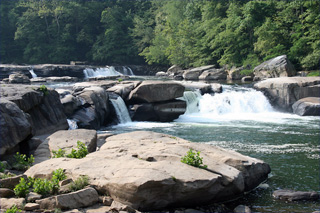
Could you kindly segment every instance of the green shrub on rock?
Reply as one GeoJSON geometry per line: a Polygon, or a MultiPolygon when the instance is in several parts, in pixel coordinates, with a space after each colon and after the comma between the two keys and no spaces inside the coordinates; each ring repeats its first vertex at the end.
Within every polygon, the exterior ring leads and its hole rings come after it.
{"type": "Polygon", "coordinates": [[[67,156],[65,154],[65,150],[62,150],[61,147],[58,151],[52,150],[53,157],[51,158],[59,158],[67,156]]]}
{"type": "Polygon", "coordinates": [[[89,185],[89,177],[85,175],[83,176],[81,176],[74,181],[74,182],[70,184],[70,188],[69,186],[70,191],[77,191],[82,189],[88,185],[89,185]]]}
{"type": "Polygon", "coordinates": [[[66,151],[61,149],[61,147],[57,152],[56,150],[52,150],[53,158],[67,157],[68,158],[74,158],[78,159],[83,158],[89,153],[87,148],[85,144],[86,143],[80,142],[82,141],[77,141],[77,150],[76,150],[72,148],[71,153],[66,155],[65,152],[66,151]]]}
{"type": "Polygon", "coordinates": [[[24,178],[20,178],[20,179],[19,183],[15,186],[14,191],[15,195],[19,197],[24,197],[22,198],[26,197],[26,196],[29,192],[29,186],[27,182],[24,178]]]}
{"type": "Polygon", "coordinates": [[[15,205],[13,205],[13,206],[5,211],[5,213],[15,213],[22,212],[22,210],[21,209],[17,209],[19,208],[15,205]]]}
{"type": "Polygon", "coordinates": [[[34,162],[34,158],[33,155],[30,155],[29,159],[25,154],[21,154],[18,152],[14,155],[15,161],[13,167],[18,170],[25,170],[29,168],[33,163],[34,162]]]}
{"type": "Polygon", "coordinates": [[[193,149],[190,149],[187,153],[187,155],[186,155],[181,158],[181,162],[192,166],[201,168],[206,169],[207,167],[207,165],[203,165],[203,159],[204,158],[200,157],[200,152],[198,151],[199,152],[194,152],[193,149]]]}
{"type": "Polygon", "coordinates": [[[65,179],[66,179],[66,175],[63,170],[63,169],[60,168],[52,172],[53,176],[52,180],[53,179],[58,179],[56,180],[61,181],[65,179]]]}

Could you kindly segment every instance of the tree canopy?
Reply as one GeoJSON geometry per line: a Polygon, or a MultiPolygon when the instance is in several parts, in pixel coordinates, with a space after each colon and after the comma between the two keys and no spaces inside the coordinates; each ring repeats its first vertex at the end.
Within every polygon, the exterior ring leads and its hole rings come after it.
{"type": "Polygon", "coordinates": [[[286,54],[298,69],[319,69],[320,51],[320,0],[289,0],[285,1],[267,0],[246,0],[242,1],[232,0],[221,1],[197,0],[137,0],[133,1],[121,0],[25,0],[2,0],[0,5],[1,17],[1,51],[1,63],[68,63],[72,61],[86,61],[99,64],[147,64],[170,65],[175,64],[185,67],[191,67],[212,64],[219,66],[247,66],[252,68],[261,62],[276,56],[286,54]]]}

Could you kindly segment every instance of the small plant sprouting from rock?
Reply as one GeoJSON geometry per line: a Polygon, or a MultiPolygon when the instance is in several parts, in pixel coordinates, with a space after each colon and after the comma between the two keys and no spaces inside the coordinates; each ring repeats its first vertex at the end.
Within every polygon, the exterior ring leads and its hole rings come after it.
{"type": "Polygon", "coordinates": [[[44,95],[48,95],[48,90],[46,86],[45,85],[41,85],[40,88],[39,88],[41,92],[43,92],[44,95]]]}
{"type": "Polygon", "coordinates": [[[39,178],[33,178],[29,177],[27,181],[23,178],[21,178],[19,184],[15,185],[14,191],[15,195],[19,197],[26,197],[30,190],[30,188],[35,192],[44,196],[57,193],[59,190],[59,181],[60,181],[66,178],[66,176],[63,170],[64,169],[58,169],[52,172],[52,179],[50,180],[39,178]]]}
{"type": "Polygon", "coordinates": [[[33,163],[34,162],[34,158],[33,155],[30,155],[29,159],[25,154],[21,154],[18,152],[14,155],[15,161],[13,167],[18,170],[25,170],[29,168],[33,163]]]}
{"type": "Polygon", "coordinates": [[[0,172],[4,172],[6,168],[5,164],[2,162],[0,162],[0,172]]]}
{"type": "Polygon", "coordinates": [[[26,197],[26,196],[29,192],[29,186],[27,182],[24,178],[20,178],[20,179],[19,183],[15,186],[14,191],[15,195],[19,197],[26,197]]]}
{"type": "Polygon", "coordinates": [[[89,185],[89,177],[85,175],[83,176],[81,176],[78,178],[72,183],[71,183],[69,187],[70,191],[76,191],[82,189],[88,185],[89,185]]]}
{"type": "Polygon", "coordinates": [[[207,165],[203,165],[203,159],[204,158],[200,157],[200,151],[196,152],[192,150],[194,149],[190,149],[187,153],[186,155],[181,158],[181,162],[192,166],[204,169],[208,168],[207,167],[207,165]]]}
{"type": "Polygon", "coordinates": [[[22,210],[21,209],[17,209],[19,208],[15,205],[13,205],[13,206],[5,211],[5,213],[15,213],[22,212],[22,210]]]}
{"type": "Polygon", "coordinates": [[[77,149],[79,150],[76,150],[72,148],[71,153],[66,155],[65,150],[63,150],[60,148],[57,152],[56,150],[52,150],[53,158],[67,157],[68,158],[76,158],[78,159],[83,158],[89,153],[87,148],[85,144],[83,142],[79,141],[77,141],[77,149]]]}

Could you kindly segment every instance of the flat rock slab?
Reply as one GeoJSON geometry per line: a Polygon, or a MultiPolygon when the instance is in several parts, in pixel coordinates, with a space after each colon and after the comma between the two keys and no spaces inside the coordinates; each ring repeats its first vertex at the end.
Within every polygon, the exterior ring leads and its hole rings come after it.
{"type": "Polygon", "coordinates": [[[52,171],[59,168],[65,169],[67,174],[73,178],[77,178],[81,175],[89,175],[90,184],[102,194],[110,195],[114,200],[141,211],[147,211],[173,207],[193,206],[232,199],[254,188],[267,178],[270,169],[269,165],[260,160],[248,157],[232,151],[201,143],[194,143],[169,135],[145,131],[137,131],[108,137],[100,150],[89,154],[84,159],[71,159],[61,158],[51,159],[31,167],[25,174],[34,177],[50,177],[52,171]],[[201,152],[204,164],[208,165],[207,169],[201,169],[182,163],[181,159],[191,148],[201,152]]]}
{"type": "Polygon", "coordinates": [[[8,209],[14,206],[17,206],[17,208],[22,209],[25,203],[25,199],[23,198],[0,198],[0,209],[8,209]]]}
{"type": "Polygon", "coordinates": [[[308,200],[319,200],[320,198],[320,194],[316,192],[295,191],[292,190],[277,190],[273,192],[273,196],[277,199],[291,201],[308,200]]]}
{"type": "Polygon", "coordinates": [[[50,151],[54,150],[56,151],[60,149],[65,150],[68,155],[70,153],[72,148],[76,149],[77,145],[77,141],[80,141],[86,145],[89,152],[93,152],[96,151],[97,143],[97,134],[96,130],[76,129],[74,130],[62,130],[58,131],[51,135],[47,138],[49,146],[50,151]]]}

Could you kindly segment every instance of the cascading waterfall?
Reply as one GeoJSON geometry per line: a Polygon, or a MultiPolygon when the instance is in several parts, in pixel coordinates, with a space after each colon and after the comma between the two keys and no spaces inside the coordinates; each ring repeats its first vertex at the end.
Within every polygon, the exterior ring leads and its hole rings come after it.
{"type": "Polygon", "coordinates": [[[187,108],[185,113],[187,114],[199,112],[198,104],[201,97],[201,95],[199,91],[185,91],[183,95],[183,97],[187,104],[187,108]]]}
{"type": "Polygon", "coordinates": [[[72,119],[67,119],[68,124],[69,126],[69,130],[79,129],[78,128],[77,121],[72,119]]]}
{"type": "Polygon", "coordinates": [[[83,72],[86,79],[88,78],[95,77],[99,77],[116,76],[120,76],[125,75],[134,76],[134,74],[130,67],[123,66],[122,69],[122,71],[118,71],[112,66],[109,67],[99,68],[94,69],[90,68],[88,68],[84,69],[83,72]]]}
{"type": "Polygon", "coordinates": [[[37,78],[37,76],[32,68],[30,71],[29,69],[30,75],[31,73],[32,78],[37,78]]]}
{"type": "Polygon", "coordinates": [[[181,122],[211,122],[220,121],[243,120],[253,120],[257,119],[263,121],[267,121],[270,115],[275,112],[268,100],[263,94],[262,92],[249,88],[229,86],[223,86],[223,93],[217,93],[213,95],[209,94],[205,94],[200,97],[194,92],[185,92],[184,97],[187,103],[187,109],[185,114],[179,117],[176,121],[181,122]]]}
{"type": "Polygon", "coordinates": [[[129,114],[128,110],[125,103],[121,97],[119,96],[115,99],[110,99],[111,102],[116,112],[116,114],[120,124],[122,124],[127,123],[132,121],[129,114]]]}
{"type": "Polygon", "coordinates": [[[97,77],[110,76],[119,76],[123,75],[123,74],[115,70],[115,69],[112,65],[111,67],[99,68],[94,69],[90,68],[87,68],[83,70],[83,71],[85,78],[97,77]]]}

